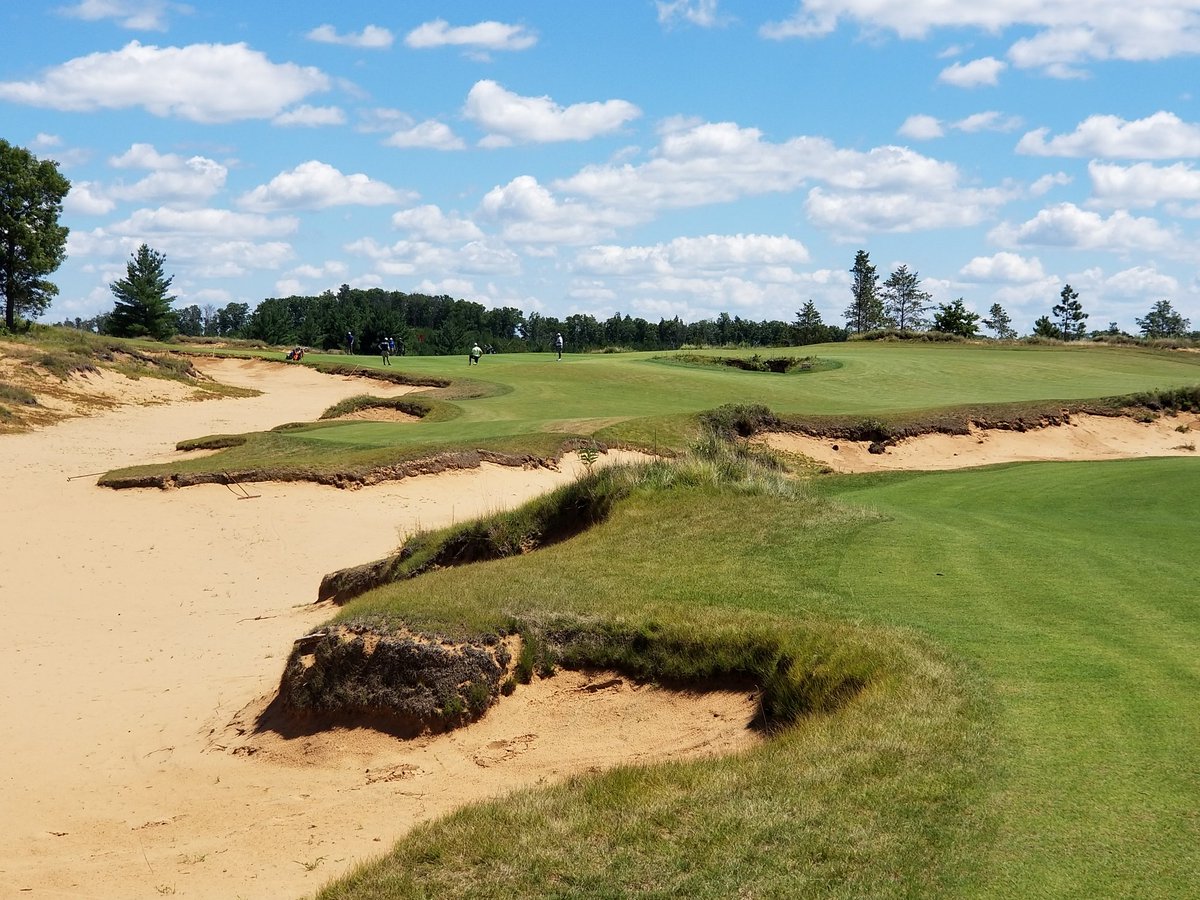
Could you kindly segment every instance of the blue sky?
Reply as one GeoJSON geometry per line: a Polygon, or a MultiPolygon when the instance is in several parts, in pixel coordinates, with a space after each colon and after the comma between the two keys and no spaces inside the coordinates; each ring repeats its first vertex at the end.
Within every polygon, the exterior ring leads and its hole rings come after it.
{"type": "Polygon", "coordinates": [[[217,0],[51,0],[7,5],[0,13],[0,137],[59,162],[74,186],[65,205],[69,257],[55,277],[61,292],[45,319],[87,316],[113,308],[110,285],[141,242],[166,254],[179,305],[221,305],[351,286],[442,294],[555,315],[709,318],[719,313],[787,321],[811,298],[830,324],[842,324],[855,251],[866,248],[883,278],[900,263],[918,272],[936,303],[961,298],[982,314],[998,301],[1025,334],[1071,282],[1096,329],[1114,321],[1130,331],[1156,300],[1168,299],[1200,328],[1200,112],[1197,107],[1200,0],[988,0],[536,0],[532,2],[293,2],[284,6],[217,0]]]}

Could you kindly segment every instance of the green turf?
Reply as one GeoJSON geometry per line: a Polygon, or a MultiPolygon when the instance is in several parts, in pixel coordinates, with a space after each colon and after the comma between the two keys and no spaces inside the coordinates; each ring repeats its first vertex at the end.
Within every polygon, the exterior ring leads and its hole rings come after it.
{"type": "MultiPolygon", "coordinates": [[[[239,449],[192,462],[157,467],[154,471],[270,470],[273,459],[286,458],[291,465],[316,470],[340,466],[346,452],[365,452],[361,464],[386,464],[389,454],[399,461],[458,447],[493,449],[503,446],[515,454],[540,453],[568,440],[590,437],[609,443],[663,451],[682,451],[698,434],[696,414],[729,403],[757,403],[783,414],[883,417],[930,412],[966,405],[1077,400],[1200,383],[1200,355],[1124,348],[960,345],[914,345],[853,342],[802,348],[829,369],[780,375],[676,362],[662,353],[569,355],[559,363],[552,354],[488,355],[478,367],[452,357],[402,357],[389,370],[417,377],[458,380],[448,388],[423,391],[439,403],[440,412],[417,423],[362,422],[322,423],[313,429],[291,429],[260,445],[252,440],[239,449]]],[[[354,364],[367,371],[384,369],[378,358],[308,354],[306,364],[354,364]]]]}
{"type": "Polygon", "coordinates": [[[1194,509],[1200,469],[1187,459],[1002,466],[971,472],[838,478],[815,483],[816,496],[785,500],[695,488],[648,494],[622,504],[608,523],[572,541],[529,556],[443,572],[376,592],[346,610],[345,617],[393,617],[428,626],[487,628],[504,616],[578,615],[610,622],[665,622],[718,643],[721,635],[765,626],[821,634],[836,647],[865,641],[881,675],[866,697],[833,716],[802,723],[758,752],[714,766],[673,766],[580,779],[567,786],[522,794],[515,804],[474,807],[416,833],[371,871],[328,892],[329,897],[469,895],[648,896],[1196,896],[1200,891],[1200,782],[1194,756],[1200,741],[1200,610],[1194,565],[1194,509]],[[619,806],[626,830],[602,840],[603,816],[619,806]],[[949,652],[949,661],[929,656],[925,638],[949,652]],[[493,846],[485,837],[498,827],[511,837],[493,846]]]}

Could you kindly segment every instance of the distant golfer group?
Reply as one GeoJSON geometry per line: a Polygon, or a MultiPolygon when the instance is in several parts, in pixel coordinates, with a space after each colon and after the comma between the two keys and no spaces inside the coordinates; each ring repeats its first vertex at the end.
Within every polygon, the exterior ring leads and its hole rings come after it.
{"type": "MultiPolygon", "coordinates": [[[[397,342],[391,336],[380,340],[378,348],[384,366],[391,366],[391,357],[397,353],[397,342]]],[[[476,340],[469,351],[468,365],[478,365],[481,358],[485,353],[495,353],[496,349],[489,344],[485,349],[476,340]]],[[[553,340],[552,345],[555,352],[557,361],[561,361],[564,345],[563,335],[558,331],[553,340]]],[[[346,353],[353,356],[356,339],[352,331],[348,330],[345,336],[346,353]]],[[[402,357],[405,353],[403,340],[399,344],[399,352],[402,357]]],[[[289,355],[289,359],[294,358],[289,355]]]]}

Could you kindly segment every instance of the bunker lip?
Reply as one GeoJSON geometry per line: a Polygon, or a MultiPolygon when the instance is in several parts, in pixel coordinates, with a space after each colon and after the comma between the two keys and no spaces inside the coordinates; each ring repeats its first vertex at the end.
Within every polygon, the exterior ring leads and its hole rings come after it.
{"type": "Polygon", "coordinates": [[[838,473],[858,473],[893,470],[944,470],[1023,461],[1107,460],[1170,456],[1196,456],[1196,438],[1200,431],[1200,415],[1193,413],[1161,416],[1145,423],[1128,416],[1095,415],[1076,413],[1018,429],[970,427],[965,434],[929,433],[885,444],[876,443],[873,453],[871,441],[856,441],[791,432],[763,432],[754,438],[774,450],[798,454],[819,462],[838,473]]]}
{"type": "Polygon", "coordinates": [[[230,359],[198,359],[195,366],[222,383],[261,392],[257,396],[188,402],[192,388],[149,405],[137,394],[154,380],[102,379],[115,402],[42,429],[0,436],[8,474],[0,488],[0,502],[13,522],[29,523],[9,535],[0,605],[13,639],[0,660],[0,782],[4,783],[6,858],[0,872],[0,896],[17,896],[24,889],[74,896],[99,883],[112,896],[153,896],[159,886],[196,896],[306,896],[361,858],[377,855],[419,823],[481,798],[618,764],[732,752],[754,746],[761,737],[745,727],[756,709],[750,694],[670,692],[623,677],[568,671],[520,687],[471,727],[407,742],[357,726],[287,739],[270,731],[256,734],[241,712],[274,696],[291,643],[331,616],[332,607],[309,602],[324,573],[392,552],[405,534],[507,508],[576,478],[585,467],[571,454],[554,470],[483,465],[345,491],[308,483],[261,483],[242,501],[221,484],[174,492],[104,490],[83,476],[133,464],[178,459],[177,441],[198,434],[242,433],[315,418],[326,408],[355,394],[413,390],[315,372],[310,367],[230,359]]]}

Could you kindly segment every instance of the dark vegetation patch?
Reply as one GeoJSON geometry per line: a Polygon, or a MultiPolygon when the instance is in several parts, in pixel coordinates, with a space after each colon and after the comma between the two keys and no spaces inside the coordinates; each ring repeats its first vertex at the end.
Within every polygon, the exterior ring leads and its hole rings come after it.
{"type": "Polygon", "coordinates": [[[761,622],[755,627],[697,629],[694,624],[587,620],[563,615],[545,619],[511,616],[493,632],[453,638],[368,619],[330,626],[296,641],[282,677],[277,704],[291,726],[323,727],[336,723],[366,724],[406,736],[450,730],[479,719],[496,700],[537,676],[550,678],[558,668],[616,670],[641,681],[684,687],[737,684],[757,693],[757,713],[753,725],[771,732],[809,715],[831,712],[853,699],[876,675],[880,663],[867,648],[846,640],[847,633],[761,622]]]}
{"type": "Polygon", "coordinates": [[[38,404],[36,395],[24,388],[0,380],[0,404],[11,404],[33,406],[38,404]]]}
{"type": "Polygon", "coordinates": [[[248,436],[244,434],[235,435],[219,434],[181,441],[176,443],[176,450],[181,451],[218,450],[240,446],[246,442],[248,436]]]}
{"type": "Polygon", "coordinates": [[[957,334],[931,330],[929,331],[891,328],[885,328],[849,335],[848,341],[869,341],[928,343],[966,343],[969,339],[957,334]]]}
{"type": "Polygon", "coordinates": [[[431,401],[419,399],[373,397],[368,395],[359,395],[344,400],[325,410],[320,416],[320,420],[336,419],[358,411],[373,409],[385,409],[398,411],[419,418],[425,418],[433,411],[434,405],[431,401]]]}
{"type": "Polygon", "coordinates": [[[496,635],[482,635],[475,639],[457,640],[400,629],[383,634],[364,625],[333,626],[301,638],[295,644],[281,680],[278,702],[292,722],[320,726],[339,721],[368,722],[389,732],[411,736],[428,732],[438,733],[479,719],[499,695],[513,658],[508,645],[496,635]]]}
{"type": "Polygon", "coordinates": [[[684,353],[656,357],[656,359],[692,365],[733,368],[743,371],[782,374],[819,372],[840,368],[841,363],[812,356],[796,357],[792,356],[764,357],[756,353],[750,356],[724,356],[684,353]]]}
{"type": "Polygon", "coordinates": [[[361,377],[398,384],[442,388],[449,387],[452,382],[448,379],[377,368],[365,367],[356,364],[336,362],[317,362],[312,364],[316,370],[326,374],[361,377]]]}

